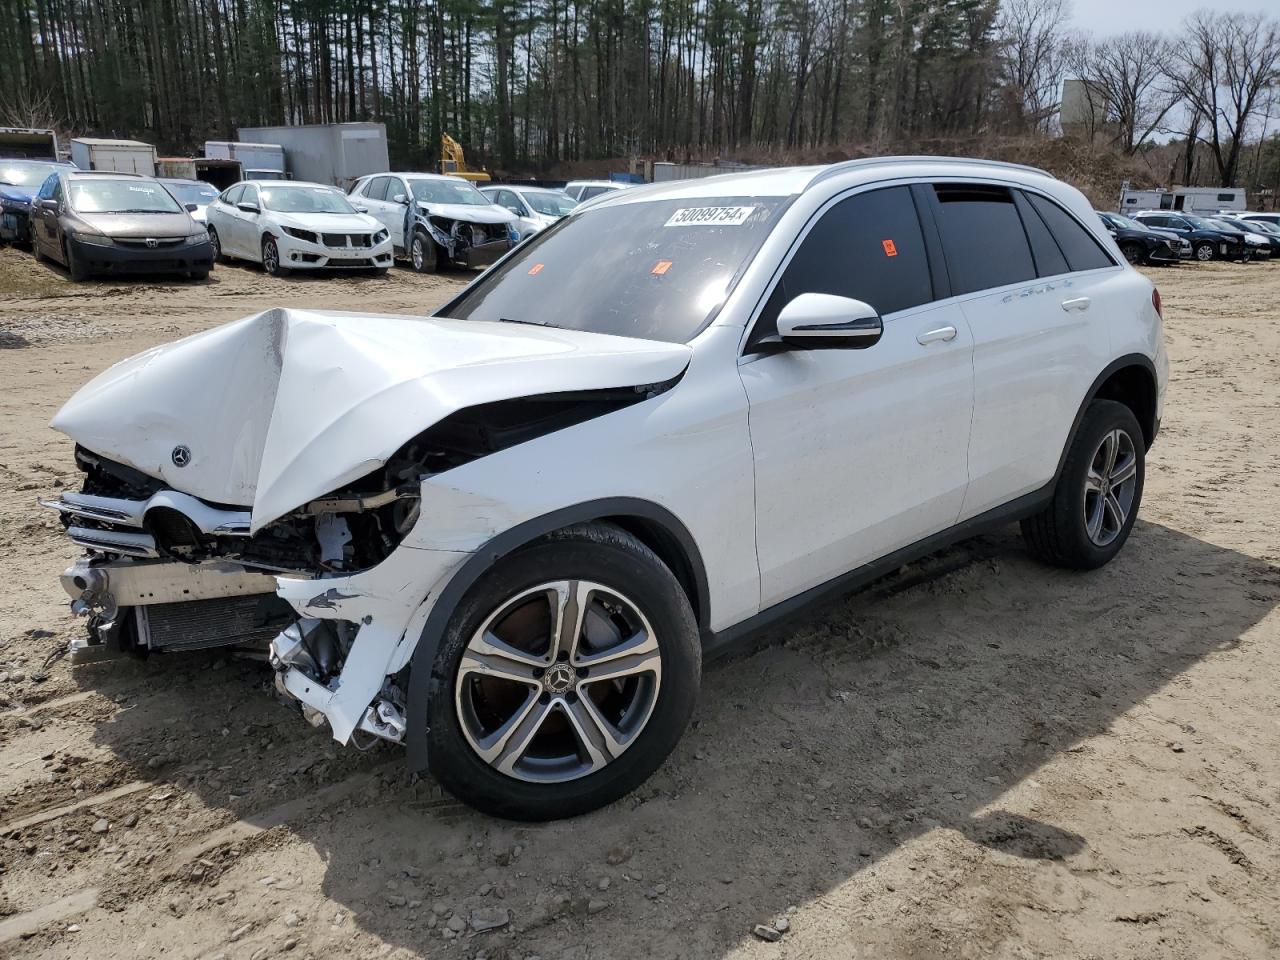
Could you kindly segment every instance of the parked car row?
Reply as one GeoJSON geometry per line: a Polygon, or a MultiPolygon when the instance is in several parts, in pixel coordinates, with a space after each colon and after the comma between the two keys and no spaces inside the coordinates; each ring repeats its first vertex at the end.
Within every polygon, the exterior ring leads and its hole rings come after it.
{"type": "Polygon", "coordinates": [[[517,244],[567,215],[579,202],[560,190],[522,186],[490,186],[483,192],[461,177],[427,173],[387,173],[360,177],[347,194],[324,184],[268,179],[239,181],[220,193],[201,181],[153,178],[129,173],[85,171],[66,163],[12,161],[0,166],[0,241],[30,244],[37,258],[61,263],[75,281],[93,274],[176,273],[203,279],[217,262],[235,259],[260,264],[268,274],[283,275],[295,270],[362,269],[384,273],[401,257],[419,272],[432,272],[446,265],[466,268],[489,267],[517,244]]]}

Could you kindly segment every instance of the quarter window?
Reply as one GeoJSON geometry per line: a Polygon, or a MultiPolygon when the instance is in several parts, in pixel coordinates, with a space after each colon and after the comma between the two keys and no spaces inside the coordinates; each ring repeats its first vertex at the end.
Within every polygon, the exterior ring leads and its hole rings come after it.
{"type": "Polygon", "coordinates": [[[1083,271],[1113,266],[1113,262],[1093,236],[1077,221],[1057,204],[1044,197],[1034,194],[1027,194],[1031,204],[1043,220],[1056,240],[1073,272],[1083,271]]]}
{"type": "Polygon", "coordinates": [[[884,316],[933,300],[933,292],[922,232],[909,187],[891,187],[858,194],[834,204],[808,232],[771,294],[753,330],[751,345],[775,335],[778,312],[790,301],[803,293],[823,293],[863,300],[884,316]]]}
{"type": "Polygon", "coordinates": [[[1027,201],[1025,194],[1017,194],[1019,211],[1030,243],[1037,270],[1037,275],[1042,278],[1056,276],[1070,272],[1070,267],[1060,247],[1040,217],[1027,201]]]}
{"type": "Polygon", "coordinates": [[[1010,190],[1003,187],[962,184],[937,184],[935,188],[938,204],[938,224],[954,295],[958,295],[1032,280],[1037,276],[1030,246],[1010,190]]]}

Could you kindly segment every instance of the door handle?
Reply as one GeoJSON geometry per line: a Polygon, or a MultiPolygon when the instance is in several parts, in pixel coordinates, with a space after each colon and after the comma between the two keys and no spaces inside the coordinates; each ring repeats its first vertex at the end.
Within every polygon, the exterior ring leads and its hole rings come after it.
{"type": "Polygon", "coordinates": [[[1067,312],[1078,311],[1084,311],[1088,309],[1091,303],[1090,298],[1086,296],[1066,300],[1061,303],[1062,309],[1067,312]]]}
{"type": "Polygon", "coordinates": [[[940,341],[945,342],[953,340],[957,334],[957,330],[954,326],[948,325],[936,329],[920,333],[916,338],[918,343],[922,345],[940,341]]]}

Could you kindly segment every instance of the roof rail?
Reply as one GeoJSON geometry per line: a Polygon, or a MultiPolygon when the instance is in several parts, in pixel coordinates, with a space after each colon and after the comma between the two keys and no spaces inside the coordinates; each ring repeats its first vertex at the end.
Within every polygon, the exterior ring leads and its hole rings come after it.
{"type": "Polygon", "coordinates": [[[829,165],[815,176],[810,182],[810,186],[845,172],[883,164],[918,163],[933,163],[964,164],[999,167],[1052,176],[1048,171],[1033,166],[992,160],[928,155],[930,156],[894,156],[859,158],[829,165]]]}

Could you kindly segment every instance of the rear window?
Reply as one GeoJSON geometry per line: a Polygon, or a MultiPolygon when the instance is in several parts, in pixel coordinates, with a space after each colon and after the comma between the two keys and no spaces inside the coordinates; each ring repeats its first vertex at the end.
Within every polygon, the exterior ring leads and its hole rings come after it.
{"type": "Polygon", "coordinates": [[[1079,222],[1056,203],[1036,194],[1025,194],[1052,234],[1073,272],[1096,269],[1113,266],[1113,262],[1096,239],[1079,222]]]}
{"type": "Polygon", "coordinates": [[[1035,279],[1036,271],[1029,243],[1010,190],[1002,187],[963,184],[955,185],[940,184],[935,186],[938,203],[938,224],[951,281],[952,293],[958,295],[1035,279]]]}
{"type": "Polygon", "coordinates": [[[536,235],[472,284],[442,315],[463,319],[517,322],[672,342],[687,342],[710,322],[789,202],[789,197],[728,197],[664,200],[609,205],[575,215],[536,235]],[[584,264],[606,264],[608,269],[584,269],[584,264]]]}

